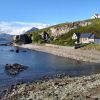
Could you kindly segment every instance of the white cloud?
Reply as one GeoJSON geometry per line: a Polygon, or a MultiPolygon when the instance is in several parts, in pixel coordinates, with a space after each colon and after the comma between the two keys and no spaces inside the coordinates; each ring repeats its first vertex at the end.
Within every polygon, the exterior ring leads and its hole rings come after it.
{"type": "Polygon", "coordinates": [[[50,26],[49,24],[35,23],[30,23],[17,21],[9,22],[1,21],[0,24],[0,33],[9,33],[7,34],[17,35],[22,34],[33,27],[39,28],[40,29],[50,26]]]}

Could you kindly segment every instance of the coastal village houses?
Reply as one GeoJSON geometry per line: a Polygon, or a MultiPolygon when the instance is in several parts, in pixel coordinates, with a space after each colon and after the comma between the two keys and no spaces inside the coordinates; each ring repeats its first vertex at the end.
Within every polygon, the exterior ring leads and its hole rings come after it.
{"type": "Polygon", "coordinates": [[[73,40],[76,40],[75,44],[76,43],[91,43],[100,44],[100,39],[95,37],[97,36],[96,35],[91,33],[74,33],[72,37],[73,40]]]}

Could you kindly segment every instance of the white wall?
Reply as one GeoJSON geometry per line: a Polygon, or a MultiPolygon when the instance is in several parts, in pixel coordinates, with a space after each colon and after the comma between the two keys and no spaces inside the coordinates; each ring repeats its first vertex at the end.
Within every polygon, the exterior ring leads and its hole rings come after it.
{"type": "Polygon", "coordinates": [[[96,15],[98,14],[94,14],[91,18],[93,19],[98,18],[100,18],[100,14],[96,15]]]}
{"type": "Polygon", "coordinates": [[[72,39],[77,39],[77,37],[75,33],[74,33],[72,37],[72,39]]]}
{"type": "Polygon", "coordinates": [[[80,38],[80,43],[94,43],[95,40],[94,39],[84,38],[80,38]]]}

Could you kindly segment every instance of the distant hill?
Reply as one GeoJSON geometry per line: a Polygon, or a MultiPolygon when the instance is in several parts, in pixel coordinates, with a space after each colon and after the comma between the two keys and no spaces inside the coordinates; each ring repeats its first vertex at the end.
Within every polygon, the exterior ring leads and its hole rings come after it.
{"type": "Polygon", "coordinates": [[[0,36],[0,44],[7,43],[13,42],[12,41],[12,35],[4,33],[1,33],[0,36]]]}
{"type": "Polygon", "coordinates": [[[34,27],[32,28],[26,32],[26,33],[38,30],[38,28],[34,27]]]}
{"type": "Polygon", "coordinates": [[[12,35],[4,33],[0,33],[0,37],[6,38],[12,36],[12,35]]]}

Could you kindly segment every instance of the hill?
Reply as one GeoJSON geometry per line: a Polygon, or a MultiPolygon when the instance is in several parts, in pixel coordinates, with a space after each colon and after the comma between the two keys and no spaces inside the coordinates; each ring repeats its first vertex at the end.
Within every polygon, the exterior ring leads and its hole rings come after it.
{"type": "Polygon", "coordinates": [[[38,30],[38,28],[34,27],[32,28],[26,32],[26,33],[38,30]]]}
{"type": "Polygon", "coordinates": [[[71,38],[73,34],[73,33],[78,32],[84,33],[87,32],[91,33],[96,34],[97,37],[100,37],[100,19],[98,18],[96,19],[90,19],[82,21],[78,21],[69,23],[64,23],[56,25],[46,28],[34,31],[28,32],[27,33],[27,34],[32,36],[33,40],[33,42],[40,42],[38,41],[42,42],[41,41],[43,42],[43,39],[41,37],[43,34],[43,32],[47,32],[45,33],[49,34],[49,43],[60,45],[73,45],[74,42],[71,38]]]}
{"type": "Polygon", "coordinates": [[[1,33],[0,36],[0,45],[3,44],[7,44],[12,42],[12,35],[10,35],[5,33],[1,33]]]}

